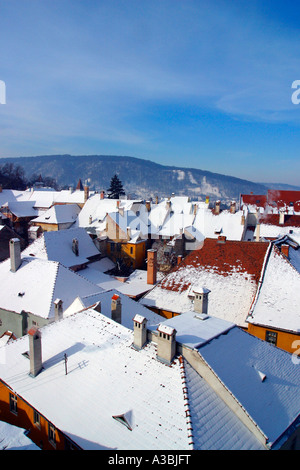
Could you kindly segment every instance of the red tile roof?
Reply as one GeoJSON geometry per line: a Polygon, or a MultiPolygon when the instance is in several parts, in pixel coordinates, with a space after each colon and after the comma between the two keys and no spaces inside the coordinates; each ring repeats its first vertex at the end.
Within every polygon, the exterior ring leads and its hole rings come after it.
{"type": "Polygon", "coordinates": [[[269,205],[275,205],[279,208],[287,206],[293,205],[296,212],[300,211],[300,191],[275,190],[268,190],[268,201],[269,205]]]}
{"type": "Polygon", "coordinates": [[[171,272],[173,273],[177,271],[177,276],[167,276],[160,284],[161,288],[174,291],[183,291],[188,289],[192,282],[189,276],[185,275],[188,268],[201,268],[208,269],[223,276],[226,276],[233,272],[248,273],[250,278],[257,283],[260,277],[264,260],[269,244],[264,242],[228,241],[221,243],[215,239],[205,239],[203,246],[200,250],[196,250],[191,253],[177,266],[171,272]]]}
{"type": "Polygon", "coordinates": [[[248,195],[243,194],[242,193],[241,198],[242,203],[252,205],[256,205],[260,207],[264,207],[267,203],[267,196],[265,195],[256,195],[252,194],[248,195]]]}
{"type": "Polygon", "coordinates": [[[279,226],[290,227],[300,227],[300,215],[293,215],[285,214],[284,217],[284,223],[282,224],[279,223],[279,214],[267,214],[260,217],[259,223],[262,224],[279,226]]]}

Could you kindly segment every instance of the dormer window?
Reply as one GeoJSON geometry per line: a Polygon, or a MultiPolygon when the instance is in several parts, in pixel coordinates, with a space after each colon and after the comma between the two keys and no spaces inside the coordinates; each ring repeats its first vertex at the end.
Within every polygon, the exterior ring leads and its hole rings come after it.
{"type": "Polygon", "coordinates": [[[132,429],[124,414],[120,415],[111,416],[114,418],[112,419],[114,419],[125,426],[131,431],[132,431],[132,429]]]}

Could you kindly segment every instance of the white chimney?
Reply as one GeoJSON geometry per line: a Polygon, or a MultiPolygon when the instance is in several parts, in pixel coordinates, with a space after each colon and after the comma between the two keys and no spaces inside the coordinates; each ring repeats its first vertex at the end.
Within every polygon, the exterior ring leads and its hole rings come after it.
{"type": "Polygon", "coordinates": [[[20,240],[17,238],[12,238],[9,243],[10,255],[11,267],[11,271],[15,273],[21,264],[21,247],[20,240]]]}
{"type": "Polygon", "coordinates": [[[137,349],[142,349],[145,344],[146,344],[147,340],[147,319],[144,317],[138,314],[137,313],[133,319],[134,325],[134,339],[133,346],[137,349]]]}
{"type": "Polygon", "coordinates": [[[285,215],[283,210],[280,210],[279,215],[279,224],[282,225],[284,224],[285,219],[285,215]]]}
{"type": "Polygon", "coordinates": [[[194,295],[194,311],[198,313],[200,313],[207,314],[208,310],[208,295],[210,292],[210,290],[204,287],[197,287],[193,289],[194,295]]]}
{"type": "Polygon", "coordinates": [[[30,374],[33,378],[38,375],[42,368],[42,353],[41,338],[41,334],[39,330],[33,327],[29,330],[28,334],[29,338],[29,346],[30,368],[30,374]]]}
{"type": "Polygon", "coordinates": [[[157,359],[164,363],[171,364],[176,352],[176,329],[172,327],[162,324],[160,324],[157,329],[158,333],[157,344],[157,359]]]}

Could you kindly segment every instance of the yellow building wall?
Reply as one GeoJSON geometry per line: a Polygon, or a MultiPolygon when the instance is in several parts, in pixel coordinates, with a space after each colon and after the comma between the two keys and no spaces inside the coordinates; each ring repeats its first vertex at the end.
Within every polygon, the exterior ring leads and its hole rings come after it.
{"type": "Polygon", "coordinates": [[[256,325],[250,323],[249,322],[247,332],[263,340],[266,340],[266,332],[268,331],[272,332],[277,333],[277,341],[276,346],[290,353],[295,353],[299,355],[300,353],[300,335],[295,334],[287,332],[264,327],[256,325]]]}
{"type": "Polygon", "coordinates": [[[56,224],[46,224],[40,223],[36,223],[32,225],[39,226],[41,227],[43,231],[58,231],[58,225],[56,224]]]}
{"type": "Polygon", "coordinates": [[[112,243],[107,243],[107,253],[108,257],[112,259],[114,262],[118,259],[122,259],[128,266],[132,266],[135,270],[144,267],[145,260],[146,256],[146,241],[142,241],[138,243],[122,242],[118,243],[114,243],[114,250],[111,250],[112,243]]]}

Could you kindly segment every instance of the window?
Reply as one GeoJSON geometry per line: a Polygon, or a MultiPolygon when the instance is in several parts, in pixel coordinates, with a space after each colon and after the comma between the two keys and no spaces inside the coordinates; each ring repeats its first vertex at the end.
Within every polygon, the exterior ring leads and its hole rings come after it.
{"type": "Polygon", "coordinates": [[[273,331],[268,331],[267,329],[266,334],[266,341],[276,346],[277,342],[277,333],[273,331]]]}
{"type": "Polygon", "coordinates": [[[40,415],[35,409],[34,411],[34,415],[33,419],[34,421],[34,425],[38,427],[39,429],[41,425],[40,420],[40,415]]]}
{"type": "Polygon", "coordinates": [[[10,402],[10,411],[15,414],[17,415],[18,411],[17,406],[17,396],[13,394],[10,393],[10,398],[9,396],[10,402]]]}
{"type": "Polygon", "coordinates": [[[52,424],[48,423],[48,438],[50,443],[54,446],[56,445],[56,430],[54,426],[52,424]]]}

